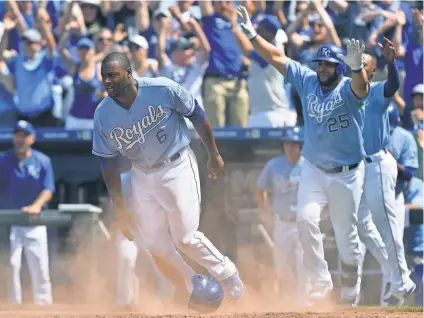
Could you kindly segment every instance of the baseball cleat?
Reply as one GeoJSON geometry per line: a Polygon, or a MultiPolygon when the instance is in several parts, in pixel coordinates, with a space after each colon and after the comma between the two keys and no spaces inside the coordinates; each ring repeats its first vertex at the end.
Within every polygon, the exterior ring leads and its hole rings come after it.
{"type": "Polygon", "coordinates": [[[405,299],[409,297],[412,293],[413,294],[416,288],[416,284],[410,279],[408,279],[408,280],[404,286],[402,287],[400,291],[395,292],[391,292],[386,295],[384,299],[388,306],[402,306],[404,303],[405,299]]]}
{"type": "Polygon", "coordinates": [[[238,271],[232,275],[221,282],[221,284],[224,290],[225,294],[229,301],[232,301],[240,299],[243,296],[244,292],[244,287],[243,283],[239,277],[238,271]]]}

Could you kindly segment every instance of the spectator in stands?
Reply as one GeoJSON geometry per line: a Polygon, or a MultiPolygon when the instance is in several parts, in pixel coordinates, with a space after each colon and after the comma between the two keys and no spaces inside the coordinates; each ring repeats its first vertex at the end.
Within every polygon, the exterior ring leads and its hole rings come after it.
{"type": "Polygon", "coordinates": [[[170,59],[165,51],[165,43],[166,41],[165,34],[161,28],[159,32],[159,39],[157,47],[157,59],[159,66],[159,74],[175,81],[188,90],[197,100],[202,108],[203,106],[201,90],[203,77],[208,64],[210,49],[209,43],[199,23],[194,18],[190,18],[187,23],[194,36],[189,39],[182,37],[171,42],[170,47],[170,59]]]}
{"type": "Polygon", "coordinates": [[[166,52],[169,53],[169,47],[171,40],[171,21],[172,17],[168,9],[158,9],[153,12],[152,18],[152,26],[154,33],[148,40],[149,44],[149,48],[148,55],[149,58],[156,58],[157,51],[156,46],[158,42],[158,35],[162,32],[166,39],[166,52]]]}
{"type": "MultiPolygon", "coordinates": [[[[250,100],[250,112],[248,127],[274,128],[288,126],[295,126],[297,119],[296,111],[290,105],[284,85],[284,80],[283,76],[279,71],[262,59],[254,49],[249,40],[244,36],[240,30],[236,29],[235,33],[245,55],[251,59],[251,68],[248,80],[248,88],[250,100]]],[[[278,31],[282,26],[275,16],[267,16],[259,22],[257,29],[258,34],[269,42],[275,43],[275,39],[278,31]]],[[[284,51],[284,46],[280,43],[276,43],[280,50],[284,51]]],[[[285,41],[287,43],[287,35],[285,41]]]]}
{"type": "MultiPolygon", "coordinates": [[[[55,190],[55,184],[51,160],[44,154],[31,148],[35,140],[35,131],[32,125],[25,121],[18,121],[15,127],[13,137],[14,149],[7,152],[0,158],[0,189],[3,193],[7,193],[8,205],[12,209],[16,209],[31,215],[37,215],[45,208],[52,197],[55,190]]],[[[10,236],[11,250],[10,263],[12,267],[12,301],[17,304],[22,304],[22,296],[20,274],[22,259],[22,254],[24,250],[32,281],[34,303],[42,305],[52,303],[52,291],[49,272],[49,263],[47,233],[46,226],[12,226],[10,230],[10,236]]]]}
{"type": "Polygon", "coordinates": [[[106,15],[107,17],[108,11],[109,1],[91,0],[82,0],[79,5],[82,11],[87,32],[86,36],[91,39],[98,33],[99,33],[102,28],[106,26],[107,22],[106,15]]]}
{"type": "Polygon", "coordinates": [[[112,48],[113,42],[113,37],[112,32],[110,29],[106,28],[102,28],[100,32],[94,37],[95,48],[95,52],[96,54],[95,59],[97,62],[101,62],[105,56],[109,53],[112,48]]]}
{"type": "Polygon", "coordinates": [[[301,39],[297,39],[300,46],[296,47],[298,54],[295,58],[302,64],[307,65],[310,69],[315,69],[315,63],[311,61],[315,58],[318,48],[324,44],[333,44],[340,47],[342,44],[333,23],[331,18],[324,8],[320,0],[311,0],[307,11],[308,15],[308,19],[312,30],[311,40],[310,42],[302,41],[301,39]]]}
{"type": "Polygon", "coordinates": [[[56,38],[61,39],[65,31],[69,32],[68,43],[65,45],[73,57],[77,58],[76,50],[77,52],[76,44],[81,37],[86,34],[86,28],[83,14],[81,9],[77,2],[73,1],[66,6],[64,11],[64,15],[59,20],[58,26],[55,30],[55,34],[56,38]]]}
{"type": "Polygon", "coordinates": [[[298,49],[302,47],[306,43],[311,42],[312,34],[312,30],[311,26],[309,22],[309,16],[310,10],[308,1],[292,1],[291,6],[295,7],[294,15],[290,15],[291,22],[288,26],[286,30],[289,41],[292,45],[290,56],[294,56],[298,54],[298,49]]]}
{"type": "Polygon", "coordinates": [[[0,128],[13,128],[14,124],[16,121],[16,111],[15,104],[13,98],[13,90],[14,92],[13,83],[13,79],[5,62],[1,61],[0,64],[0,117],[0,128]]]}
{"type": "Polygon", "coordinates": [[[203,85],[203,102],[206,113],[213,126],[222,127],[226,125],[244,127],[247,125],[249,110],[249,96],[247,90],[247,82],[243,75],[244,66],[242,58],[243,54],[237,43],[238,42],[232,29],[237,28],[237,16],[232,1],[213,1],[207,0],[198,2],[201,9],[203,29],[212,49],[209,58],[209,64],[204,76],[203,85]],[[229,119],[226,118],[227,106],[228,108],[229,119]]]}
{"type": "Polygon", "coordinates": [[[115,26],[123,31],[128,36],[132,36],[144,31],[148,29],[150,22],[148,7],[147,1],[140,0],[136,1],[110,1],[110,14],[112,18],[113,22],[115,26]]]}
{"type": "Polygon", "coordinates": [[[35,25],[41,30],[42,34],[36,29],[28,29],[21,33],[23,52],[13,55],[6,55],[8,32],[15,27],[17,21],[6,15],[3,21],[5,28],[5,33],[1,40],[0,47],[0,59],[6,62],[13,77],[14,85],[14,93],[17,98],[16,106],[18,113],[18,119],[26,120],[32,123],[36,126],[56,126],[57,120],[52,114],[53,100],[51,88],[53,80],[55,41],[51,31],[50,19],[45,9],[39,8],[37,11],[35,25]],[[43,49],[42,45],[43,39],[45,39],[47,48],[43,49]]]}
{"type": "Polygon", "coordinates": [[[142,77],[156,77],[158,72],[158,63],[155,59],[151,59],[147,58],[148,53],[149,45],[147,41],[143,36],[139,35],[135,35],[131,37],[130,36],[128,45],[129,53],[129,57],[132,67],[132,76],[136,79],[142,77]]]}
{"type": "Polygon", "coordinates": [[[411,36],[411,40],[405,45],[402,41],[402,33],[403,27],[406,23],[405,15],[400,12],[397,14],[398,21],[393,39],[393,43],[395,46],[398,58],[403,59],[405,63],[405,77],[403,93],[404,103],[402,108],[400,110],[402,114],[404,110],[405,112],[403,120],[404,127],[409,130],[413,129],[413,124],[410,117],[408,106],[411,102],[411,92],[415,86],[423,82],[423,47],[424,43],[423,26],[423,11],[415,8],[413,11],[413,25],[411,25],[411,32],[415,36],[411,36]]]}
{"type": "Polygon", "coordinates": [[[66,117],[65,129],[92,129],[95,109],[102,99],[106,96],[101,79],[100,64],[96,62],[94,48],[94,44],[89,38],[81,38],[77,44],[77,52],[79,62],[75,63],[65,45],[68,40],[69,33],[65,32],[62,37],[59,46],[60,53],[69,73],[73,77],[74,89],[74,100],[69,113],[66,117]]]}

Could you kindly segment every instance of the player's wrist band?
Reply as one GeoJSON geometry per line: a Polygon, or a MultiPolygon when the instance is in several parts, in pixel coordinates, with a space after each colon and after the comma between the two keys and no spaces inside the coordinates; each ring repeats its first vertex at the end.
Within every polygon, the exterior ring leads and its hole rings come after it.
{"type": "Polygon", "coordinates": [[[352,70],[353,73],[361,73],[363,69],[362,66],[361,68],[356,70],[352,70]]]}
{"type": "Polygon", "coordinates": [[[257,38],[258,34],[259,33],[255,33],[255,35],[251,38],[248,40],[252,41],[257,38]]]}

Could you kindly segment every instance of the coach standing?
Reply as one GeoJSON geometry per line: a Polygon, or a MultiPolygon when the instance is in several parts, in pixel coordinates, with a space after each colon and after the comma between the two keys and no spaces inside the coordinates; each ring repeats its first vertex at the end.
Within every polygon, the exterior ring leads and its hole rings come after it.
{"type": "MultiPolygon", "coordinates": [[[[9,201],[8,206],[13,209],[18,209],[30,215],[37,215],[51,199],[55,189],[53,171],[51,161],[46,155],[31,148],[35,140],[35,131],[32,125],[25,121],[18,121],[15,127],[13,137],[14,149],[9,150],[0,157],[0,190],[7,193],[6,197],[9,201]]],[[[49,272],[47,233],[46,226],[12,226],[10,232],[11,253],[10,262],[12,269],[12,302],[22,304],[22,297],[20,275],[22,253],[24,249],[31,277],[34,300],[34,304],[52,304],[52,293],[49,272]]]]}

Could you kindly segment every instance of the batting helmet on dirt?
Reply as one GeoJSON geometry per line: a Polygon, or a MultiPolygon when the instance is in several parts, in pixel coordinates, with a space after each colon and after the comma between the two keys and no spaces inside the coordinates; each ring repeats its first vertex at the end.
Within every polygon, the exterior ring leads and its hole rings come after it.
{"type": "Polygon", "coordinates": [[[219,283],[212,278],[206,275],[196,274],[192,278],[193,291],[189,301],[188,307],[191,309],[201,313],[210,313],[216,311],[222,303],[224,297],[224,293],[223,289],[219,283]]]}
{"type": "Polygon", "coordinates": [[[337,67],[336,71],[339,76],[343,75],[346,69],[346,66],[343,60],[340,59],[337,55],[337,54],[341,54],[346,55],[345,51],[341,48],[337,46],[333,45],[323,45],[318,49],[316,58],[312,61],[315,62],[320,61],[324,61],[337,64],[337,67]]]}

